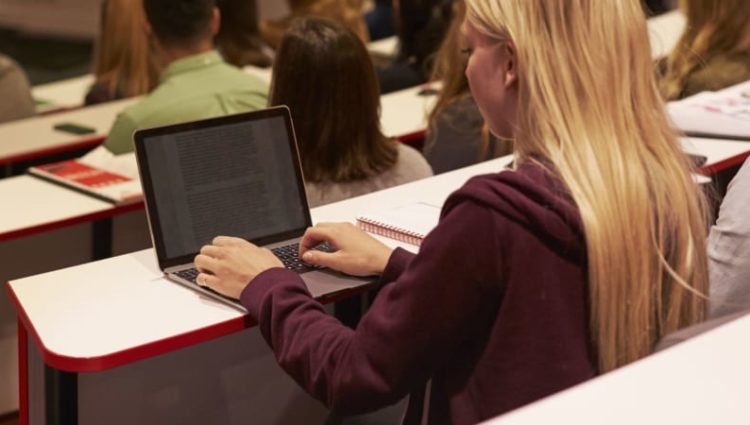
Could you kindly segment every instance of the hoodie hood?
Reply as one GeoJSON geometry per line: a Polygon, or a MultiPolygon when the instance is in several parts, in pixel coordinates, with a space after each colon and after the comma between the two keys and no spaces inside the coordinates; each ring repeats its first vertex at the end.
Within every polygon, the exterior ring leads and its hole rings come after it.
{"type": "Polygon", "coordinates": [[[468,201],[478,203],[519,224],[564,256],[574,261],[581,261],[586,255],[584,230],[578,209],[569,193],[562,182],[539,164],[528,162],[519,166],[518,170],[507,170],[496,173],[476,176],[468,180],[464,186],[452,194],[445,203],[442,213],[444,215],[458,204],[468,201]]]}

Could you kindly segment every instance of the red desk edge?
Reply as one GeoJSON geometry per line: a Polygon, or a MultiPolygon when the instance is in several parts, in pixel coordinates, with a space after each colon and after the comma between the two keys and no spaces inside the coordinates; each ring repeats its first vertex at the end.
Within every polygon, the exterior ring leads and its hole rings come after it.
{"type": "MultiPolygon", "coordinates": [[[[19,331],[19,356],[27,353],[25,346],[21,348],[22,342],[28,341],[28,334],[32,337],[39,348],[41,356],[45,364],[59,370],[73,373],[86,372],[99,372],[136,362],[141,360],[170,352],[227,335],[255,326],[257,324],[247,314],[188,332],[97,357],[81,358],[60,355],[46,348],[12,288],[8,282],[7,289],[16,309],[19,331]]],[[[360,294],[375,286],[377,282],[373,281],[354,288],[347,289],[316,298],[322,303],[329,303],[360,294]]],[[[27,362],[19,357],[19,379],[25,381],[22,377],[27,377],[27,362]]],[[[22,402],[26,395],[22,391],[21,396],[22,402]]]]}
{"type": "Polygon", "coordinates": [[[94,136],[80,139],[70,143],[55,146],[27,152],[0,158],[0,166],[38,159],[57,154],[87,148],[93,148],[102,144],[106,136],[100,135],[96,135],[94,136]]]}

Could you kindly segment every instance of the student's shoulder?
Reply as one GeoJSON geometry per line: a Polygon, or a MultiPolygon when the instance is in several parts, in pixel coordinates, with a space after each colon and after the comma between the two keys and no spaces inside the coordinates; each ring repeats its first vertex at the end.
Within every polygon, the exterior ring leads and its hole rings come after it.
{"type": "Polygon", "coordinates": [[[427,161],[421,153],[415,149],[401,142],[397,142],[398,158],[396,167],[404,170],[408,170],[415,175],[415,178],[419,178],[428,177],[433,175],[432,169],[427,161]]]}
{"type": "Polygon", "coordinates": [[[234,81],[238,81],[245,84],[250,84],[254,86],[259,86],[264,87],[268,85],[266,81],[257,76],[242,69],[225,62],[220,65],[217,69],[216,72],[224,78],[234,81]]]}

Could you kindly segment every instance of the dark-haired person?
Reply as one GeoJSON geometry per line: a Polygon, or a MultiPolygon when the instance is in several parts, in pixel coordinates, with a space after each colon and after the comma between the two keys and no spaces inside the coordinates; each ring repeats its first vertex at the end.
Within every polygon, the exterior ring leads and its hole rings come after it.
{"type": "Polygon", "coordinates": [[[379,89],[371,61],[364,45],[352,31],[335,22],[317,18],[306,18],[295,21],[285,35],[278,51],[274,66],[270,104],[290,106],[298,142],[309,202],[313,206],[329,203],[430,176],[432,172],[425,159],[415,150],[383,135],[379,126],[379,89]]]}
{"type": "Polygon", "coordinates": [[[238,67],[249,65],[265,68],[272,64],[271,51],[260,35],[257,4],[255,0],[217,0],[217,5],[221,13],[221,25],[215,41],[218,48],[227,62],[238,67]]]}
{"type": "Polygon", "coordinates": [[[365,43],[369,41],[369,35],[362,11],[362,0],[287,0],[291,13],[284,17],[277,20],[265,20],[261,22],[261,33],[268,44],[277,50],[285,33],[295,19],[306,17],[313,17],[330,19],[344,25],[355,33],[365,43]]]}
{"type": "Polygon", "coordinates": [[[7,56],[0,54],[0,123],[31,116],[35,114],[35,105],[31,95],[29,83],[27,78],[24,72],[14,60],[7,56]]]}
{"type": "Polygon", "coordinates": [[[399,51],[392,63],[385,67],[379,68],[377,73],[381,89],[383,94],[414,86],[425,82],[432,72],[432,60],[449,28],[452,17],[452,0],[394,0],[393,4],[396,21],[396,27],[399,44],[399,51]]]}
{"type": "Polygon", "coordinates": [[[115,155],[132,151],[132,134],[136,129],[182,122],[263,108],[266,104],[268,88],[264,82],[226,63],[215,49],[213,40],[220,27],[220,13],[213,0],[144,0],[144,8],[147,19],[147,30],[152,38],[153,51],[163,71],[161,75],[159,86],[142,101],[123,111],[116,120],[104,146],[115,155]]]}

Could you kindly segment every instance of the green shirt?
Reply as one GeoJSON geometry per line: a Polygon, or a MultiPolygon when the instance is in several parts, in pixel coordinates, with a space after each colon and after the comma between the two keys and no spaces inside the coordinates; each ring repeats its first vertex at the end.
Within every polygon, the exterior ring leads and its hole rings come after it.
{"type": "Polygon", "coordinates": [[[132,134],[138,129],[185,122],[263,108],[267,106],[268,86],[262,80],[226,63],[218,52],[214,50],[178,60],[169,65],[162,75],[160,85],[140,102],[126,109],[119,114],[104,144],[106,148],[116,155],[133,151],[132,134]]]}

